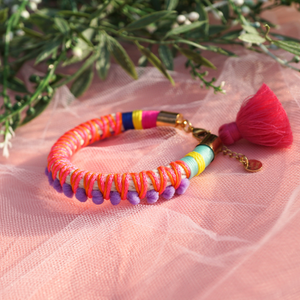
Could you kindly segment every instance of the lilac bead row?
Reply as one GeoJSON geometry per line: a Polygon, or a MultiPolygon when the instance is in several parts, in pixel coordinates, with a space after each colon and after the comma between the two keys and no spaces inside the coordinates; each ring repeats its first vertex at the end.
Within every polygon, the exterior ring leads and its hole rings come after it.
{"type": "MultiPolygon", "coordinates": [[[[46,167],[45,173],[48,178],[49,183],[56,191],[60,193],[64,193],[65,197],[72,198],[74,195],[74,193],[70,184],[65,183],[61,186],[60,182],[56,177],[53,181],[51,170],[50,173],[46,167]]],[[[191,182],[186,178],[181,181],[180,186],[176,189],[172,186],[167,186],[164,191],[161,195],[164,199],[169,200],[175,195],[175,193],[179,195],[184,194],[188,187],[191,182]]],[[[103,203],[104,199],[102,193],[98,190],[92,190],[92,199],[93,203],[98,205],[103,203]]],[[[146,199],[149,204],[155,203],[159,198],[159,193],[154,190],[149,190],[146,194],[146,199]]],[[[127,199],[131,204],[136,205],[140,203],[140,199],[136,191],[128,191],[127,195],[127,199]]],[[[88,198],[86,192],[84,188],[77,188],[75,196],[80,202],[85,202],[88,198]]],[[[121,195],[116,191],[110,191],[110,200],[112,205],[118,205],[121,201],[121,195]]]]}

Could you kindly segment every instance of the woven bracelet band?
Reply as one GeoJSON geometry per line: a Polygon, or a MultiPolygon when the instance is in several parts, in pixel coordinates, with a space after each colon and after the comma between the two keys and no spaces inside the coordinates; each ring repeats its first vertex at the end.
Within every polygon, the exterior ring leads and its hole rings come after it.
{"type": "Polygon", "coordinates": [[[85,202],[90,197],[95,204],[100,204],[109,199],[113,205],[119,204],[122,200],[126,200],[135,205],[145,198],[148,203],[154,203],[158,200],[160,195],[166,199],[171,199],[175,193],[182,194],[186,191],[190,179],[200,174],[211,162],[216,154],[221,151],[222,145],[220,138],[203,129],[195,128],[188,121],[183,119],[182,114],[160,111],[147,111],[137,110],[132,112],[112,114],[90,120],[70,130],[58,139],[51,149],[48,159],[48,164],[45,172],[51,185],[59,192],[70,198],[74,196],[81,202],[85,202]],[[201,143],[191,152],[184,157],[165,166],[161,166],[154,170],[144,171],[139,173],[109,174],[95,173],[78,169],[70,160],[75,152],[88,145],[131,129],[149,129],[157,126],[170,126],[180,128],[193,134],[201,143]]]}

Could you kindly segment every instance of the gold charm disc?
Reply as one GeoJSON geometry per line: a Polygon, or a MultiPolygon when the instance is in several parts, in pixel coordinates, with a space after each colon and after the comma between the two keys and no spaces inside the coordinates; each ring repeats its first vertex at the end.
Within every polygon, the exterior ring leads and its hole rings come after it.
{"type": "Polygon", "coordinates": [[[245,170],[249,172],[257,172],[261,170],[263,165],[262,164],[261,162],[257,160],[251,159],[252,160],[248,160],[248,162],[247,166],[244,166],[245,170]]]}

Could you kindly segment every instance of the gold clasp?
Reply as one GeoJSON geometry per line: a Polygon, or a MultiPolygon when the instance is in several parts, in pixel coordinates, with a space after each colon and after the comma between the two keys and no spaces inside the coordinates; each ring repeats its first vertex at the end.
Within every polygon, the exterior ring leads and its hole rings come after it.
{"type": "Polygon", "coordinates": [[[202,128],[193,128],[192,133],[193,131],[193,135],[197,140],[202,141],[204,138],[205,137],[209,134],[210,134],[210,131],[202,128]]]}

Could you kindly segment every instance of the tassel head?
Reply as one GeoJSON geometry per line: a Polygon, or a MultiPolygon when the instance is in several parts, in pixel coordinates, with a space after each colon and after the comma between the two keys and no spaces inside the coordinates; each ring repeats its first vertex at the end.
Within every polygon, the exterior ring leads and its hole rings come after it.
{"type": "Polygon", "coordinates": [[[231,123],[222,125],[219,130],[219,135],[222,141],[226,146],[234,143],[240,139],[244,138],[251,142],[259,145],[275,147],[289,147],[293,141],[293,137],[291,127],[286,112],[278,99],[271,89],[265,84],[263,84],[256,94],[246,99],[242,105],[237,115],[236,121],[231,123]]]}

